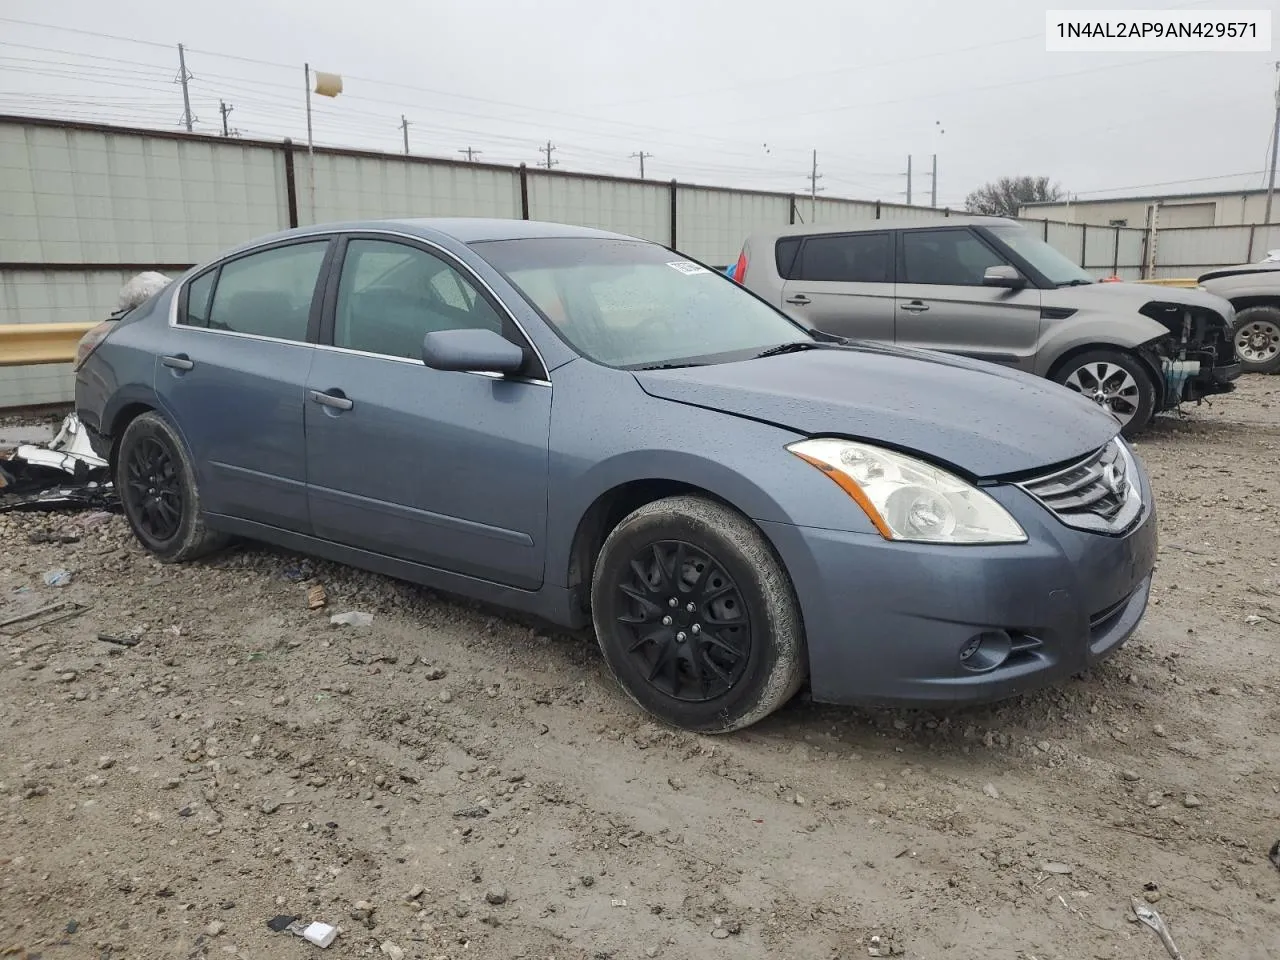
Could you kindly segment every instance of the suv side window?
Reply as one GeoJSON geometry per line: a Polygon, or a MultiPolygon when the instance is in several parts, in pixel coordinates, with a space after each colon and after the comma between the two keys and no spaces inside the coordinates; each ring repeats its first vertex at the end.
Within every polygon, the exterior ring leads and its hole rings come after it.
{"type": "Polygon", "coordinates": [[[778,274],[782,279],[797,279],[794,269],[797,253],[800,247],[802,237],[788,237],[777,240],[775,247],[775,262],[778,274]]]}
{"type": "Polygon", "coordinates": [[[892,246],[890,233],[863,233],[835,236],[813,236],[805,240],[796,264],[795,279],[809,281],[888,283],[893,279],[891,268],[892,246]]]}
{"type": "MultiPolygon", "coordinates": [[[[206,324],[209,329],[235,332],[292,341],[306,342],[313,295],[329,243],[326,239],[287,245],[248,255],[223,264],[219,270],[206,324]]],[[[195,296],[201,277],[192,286],[189,296],[195,296]]],[[[189,302],[188,312],[193,323],[195,318],[189,302]]]]}
{"type": "Polygon", "coordinates": [[[899,282],[906,283],[940,285],[981,286],[986,268],[1006,264],[1006,260],[994,251],[971,231],[964,229],[902,231],[902,261],[899,282]]]}
{"type": "Polygon", "coordinates": [[[387,356],[419,360],[424,336],[429,332],[456,329],[487,329],[504,335],[504,319],[465,276],[442,259],[417,247],[393,241],[354,239],[348,243],[339,282],[333,343],[338,347],[387,356]]]}
{"type": "Polygon", "coordinates": [[[216,266],[188,283],[185,302],[186,306],[185,311],[178,318],[180,324],[204,328],[208,326],[210,300],[217,271],[216,266]]]}

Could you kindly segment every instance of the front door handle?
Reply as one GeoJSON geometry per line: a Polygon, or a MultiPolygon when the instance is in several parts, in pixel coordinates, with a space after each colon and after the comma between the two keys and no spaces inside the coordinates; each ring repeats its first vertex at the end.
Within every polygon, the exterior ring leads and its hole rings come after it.
{"type": "Polygon", "coordinates": [[[914,300],[900,305],[902,310],[913,313],[920,313],[929,310],[928,305],[919,300],[914,300]]]}
{"type": "Polygon", "coordinates": [[[326,392],[314,390],[309,392],[309,396],[312,401],[327,407],[342,411],[351,410],[354,406],[353,401],[336,391],[326,392]]]}
{"type": "Polygon", "coordinates": [[[162,364],[172,369],[180,371],[188,371],[194,368],[194,363],[185,353],[171,356],[162,356],[161,359],[162,364]]]}
{"type": "Polygon", "coordinates": [[[800,305],[806,305],[812,302],[809,298],[803,294],[799,294],[786,299],[787,304],[800,305]]]}

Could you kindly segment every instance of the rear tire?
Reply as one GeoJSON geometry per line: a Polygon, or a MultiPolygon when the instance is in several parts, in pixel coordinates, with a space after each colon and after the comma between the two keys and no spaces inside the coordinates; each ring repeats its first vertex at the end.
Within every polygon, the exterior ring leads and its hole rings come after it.
{"type": "Polygon", "coordinates": [[[145,548],[163,562],[176,563],[194,559],[224,546],[230,538],[206,528],[192,465],[182,442],[173,427],[156,412],[146,412],[131,421],[121,438],[116,460],[115,485],[127,519],[135,535],[145,548]]]}
{"type": "Polygon", "coordinates": [[[633,511],[610,533],[600,552],[592,578],[592,615],[599,646],[615,679],[642,708],[672,726],[703,733],[724,733],[747,727],[780,708],[798,691],[805,677],[806,663],[801,616],[789,578],[759,528],[732,509],[703,497],[679,495],[656,501],[633,511]]]}
{"type": "Polygon", "coordinates": [[[1135,436],[1147,426],[1154,415],[1157,395],[1155,383],[1146,365],[1134,355],[1116,350],[1098,349],[1091,350],[1072,358],[1055,372],[1052,379],[1093,401],[1113,415],[1121,425],[1121,433],[1127,437],[1135,436]]]}
{"type": "Polygon", "coordinates": [[[1262,305],[1245,308],[1238,313],[1232,339],[1235,351],[1244,371],[1270,374],[1280,370],[1280,307],[1262,305]]]}

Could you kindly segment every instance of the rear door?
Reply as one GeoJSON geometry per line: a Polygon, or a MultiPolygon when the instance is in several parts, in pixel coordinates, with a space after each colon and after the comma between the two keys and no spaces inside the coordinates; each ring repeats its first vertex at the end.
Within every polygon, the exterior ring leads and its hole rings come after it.
{"type": "Polygon", "coordinates": [[[305,533],[310,531],[305,489],[304,398],[320,316],[319,278],[332,243],[328,237],[310,237],[255,250],[215,266],[189,281],[180,293],[175,316],[165,331],[155,370],[155,388],[164,410],[183,436],[195,463],[203,510],[305,533]]]}
{"type": "Polygon", "coordinates": [[[802,239],[793,259],[779,255],[779,269],[785,279],[781,308],[801,322],[828,333],[851,338],[893,343],[895,334],[893,234],[886,231],[810,236],[802,239]]]}
{"type": "Polygon", "coordinates": [[[955,353],[1032,371],[1040,330],[1041,290],[1030,285],[1020,290],[983,286],[983,275],[988,267],[1009,264],[1008,260],[967,226],[902,231],[899,235],[896,299],[896,336],[898,344],[955,353]]]}

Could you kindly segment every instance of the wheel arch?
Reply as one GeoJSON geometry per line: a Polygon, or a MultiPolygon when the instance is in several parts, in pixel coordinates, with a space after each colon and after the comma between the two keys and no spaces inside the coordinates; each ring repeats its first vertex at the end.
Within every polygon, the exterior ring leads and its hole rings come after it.
{"type": "Polygon", "coordinates": [[[1118,353],[1131,358],[1140,363],[1151,379],[1156,392],[1155,410],[1164,410],[1166,399],[1166,386],[1162,372],[1147,350],[1141,346],[1129,347],[1113,342],[1091,341],[1073,346],[1055,359],[1046,372],[1045,377],[1056,382],[1059,375],[1072,361],[1083,355],[1100,350],[1118,353]]]}
{"type": "Polygon", "coordinates": [[[1268,307],[1280,309],[1280,294],[1272,295],[1253,295],[1236,297],[1230,301],[1237,314],[1241,311],[1254,307],[1268,307]]]}

